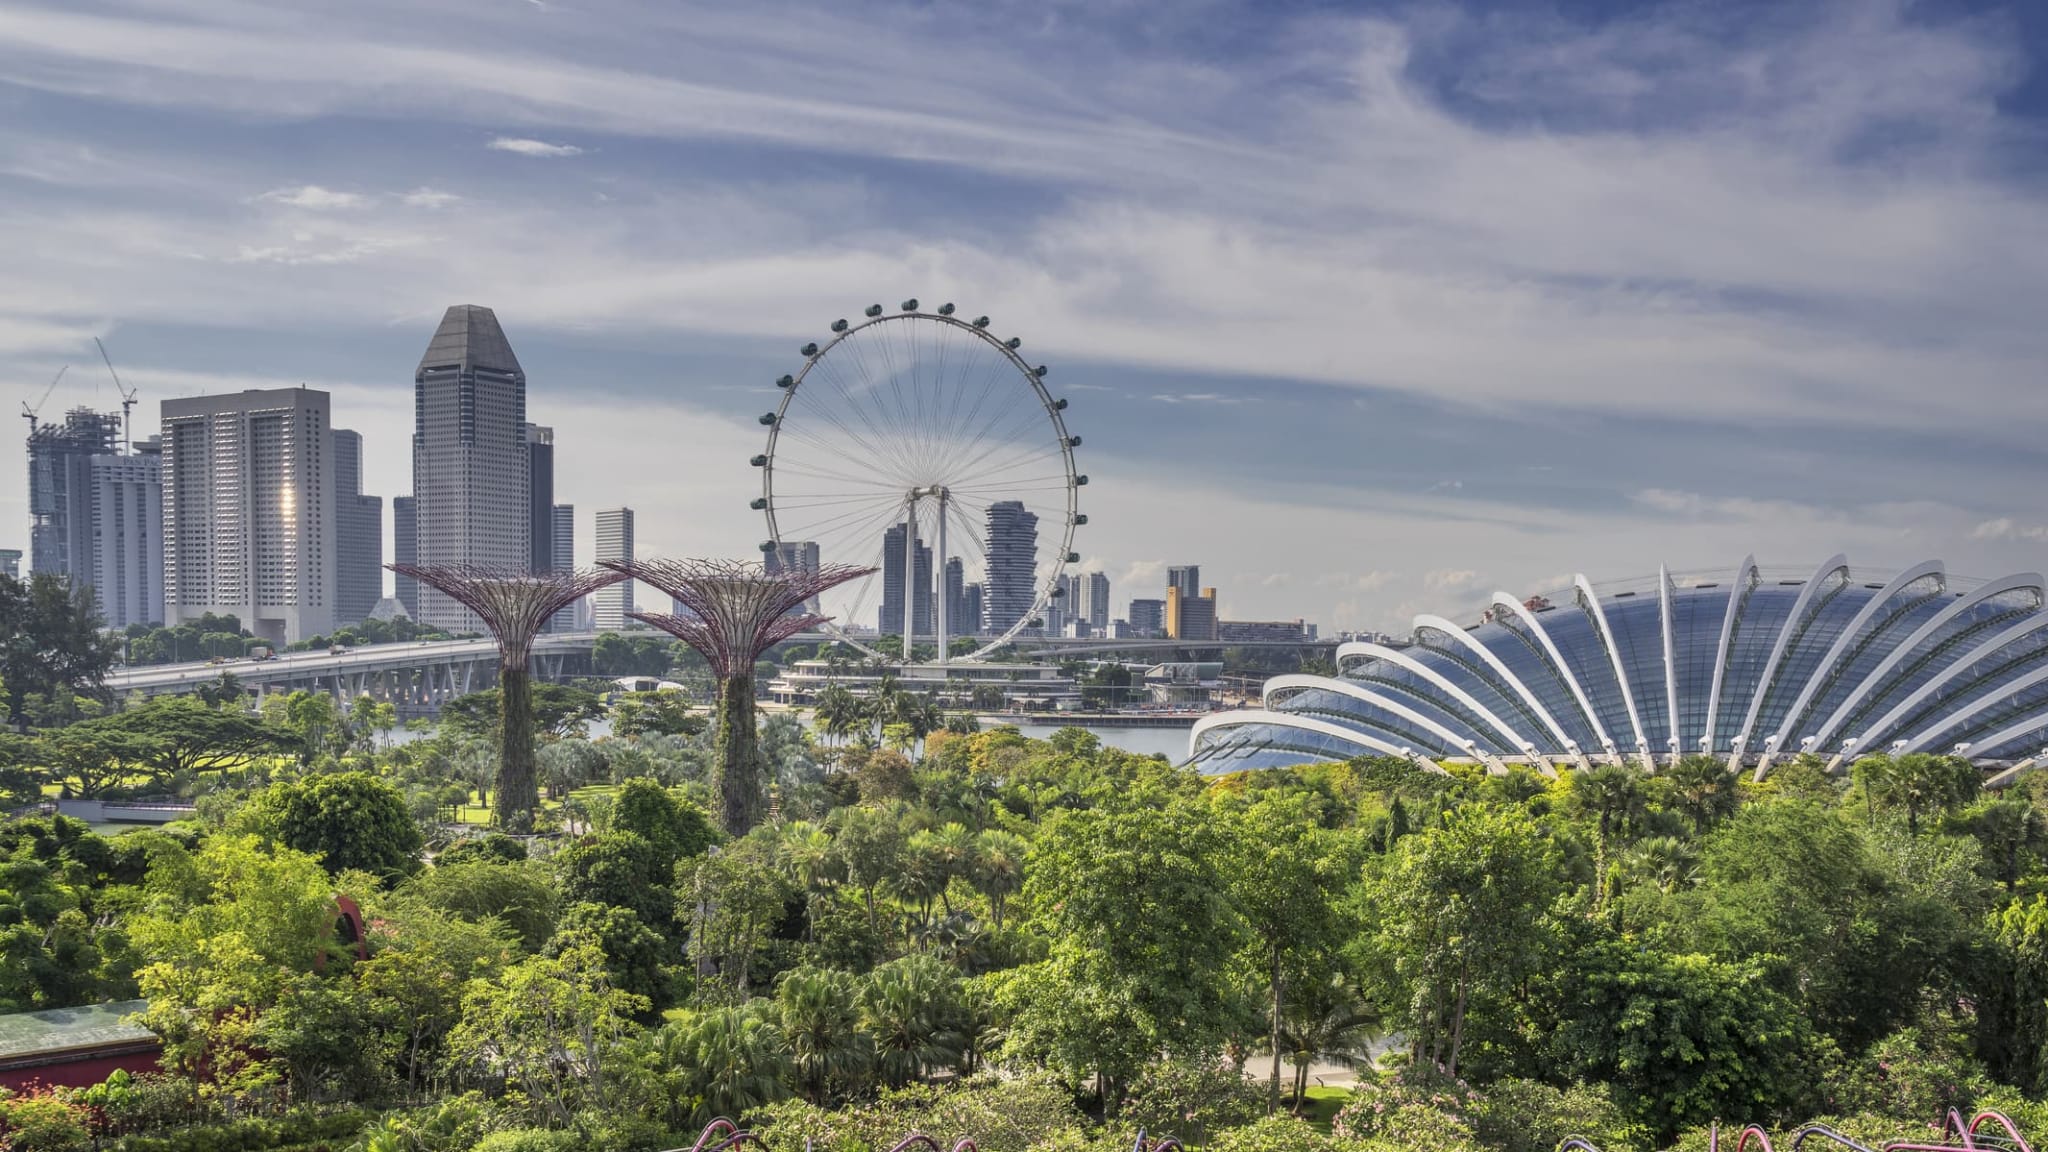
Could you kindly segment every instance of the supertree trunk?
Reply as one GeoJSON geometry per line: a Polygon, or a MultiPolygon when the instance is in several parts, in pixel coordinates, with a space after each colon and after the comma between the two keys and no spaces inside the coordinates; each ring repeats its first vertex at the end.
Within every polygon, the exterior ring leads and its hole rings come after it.
{"type": "Polygon", "coordinates": [[[714,762],[714,788],[718,797],[721,824],[730,836],[743,836],[760,821],[764,813],[767,767],[760,748],[755,707],[755,687],[752,675],[726,677],[720,680],[714,762]]]}
{"type": "Polygon", "coordinates": [[[508,832],[524,834],[532,831],[534,815],[539,806],[534,738],[535,726],[530,671],[523,669],[500,669],[500,756],[496,776],[495,812],[501,828],[508,832]]]}

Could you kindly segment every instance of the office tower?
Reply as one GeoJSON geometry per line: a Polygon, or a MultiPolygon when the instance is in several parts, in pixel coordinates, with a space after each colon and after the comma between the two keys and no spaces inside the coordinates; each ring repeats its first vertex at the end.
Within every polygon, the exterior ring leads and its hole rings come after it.
{"type": "MultiPolygon", "coordinates": [[[[779,542],[763,553],[763,570],[770,574],[785,572],[808,574],[816,574],[820,565],[820,553],[818,543],[810,541],[779,542]]],[[[819,598],[814,596],[806,602],[805,611],[815,614],[819,612],[819,598]]]]}
{"type": "Polygon", "coordinates": [[[573,571],[576,567],[574,553],[574,504],[554,504],[551,509],[551,555],[557,571],[573,571]]]}
{"type": "Polygon", "coordinates": [[[1215,588],[1204,589],[1200,597],[1180,597],[1179,630],[1173,634],[1176,639],[1215,641],[1218,637],[1215,588]]]}
{"type": "Polygon", "coordinates": [[[553,522],[554,496],[554,435],[553,428],[529,424],[524,427],[529,495],[529,522],[528,535],[530,546],[529,571],[540,573],[556,571],[561,567],[553,558],[554,530],[553,522]]]}
{"type": "MultiPolygon", "coordinates": [[[[416,502],[413,496],[395,496],[392,501],[393,521],[393,563],[409,565],[417,562],[417,531],[416,502]]],[[[407,576],[394,574],[394,596],[410,618],[417,620],[419,608],[419,587],[417,581],[407,576]]]]}
{"type": "Polygon", "coordinates": [[[972,636],[978,628],[968,616],[965,595],[964,564],[960,557],[952,557],[947,560],[943,577],[943,589],[948,637],[972,636]]]}
{"type": "Polygon", "coordinates": [[[30,562],[32,572],[71,576],[88,583],[92,537],[90,486],[92,458],[116,454],[121,416],[77,407],[66,413],[64,422],[38,425],[27,441],[29,505],[31,520],[30,562]]]}
{"type": "Polygon", "coordinates": [[[383,511],[381,497],[362,495],[362,438],[357,432],[337,428],[331,433],[334,477],[336,572],[334,603],[336,626],[352,625],[367,619],[383,595],[383,511]]]}
{"type": "MultiPolygon", "coordinates": [[[[526,571],[532,560],[525,393],[526,379],[491,309],[464,304],[447,310],[416,371],[413,473],[418,564],[477,564],[512,571],[526,571]]],[[[462,631],[481,629],[472,613],[436,589],[418,589],[418,618],[425,624],[462,631]]]]}
{"type": "Polygon", "coordinates": [[[84,503],[74,505],[89,525],[89,549],[75,566],[75,576],[93,586],[106,627],[121,630],[132,624],[161,625],[164,621],[163,492],[159,436],[128,453],[93,456],[90,461],[90,488],[84,503]]]}
{"type": "Polygon", "coordinates": [[[987,571],[984,594],[984,613],[987,631],[996,634],[1006,632],[1030,611],[1036,599],[1035,579],[1038,518],[1019,501],[996,501],[986,511],[986,541],[987,571]]]}
{"type": "Polygon", "coordinates": [[[1132,599],[1128,609],[1128,623],[1139,637],[1160,637],[1166,635],[1165,624],[1165,601],[1158,599],[1132,599]]]}
{"type": "MultiPolygon", "coordinates": [[[[880,635],[901,635],[903,631],[903,568],[905,557],[905,525],[900,523],[886,530],[884,535],[881,579],[883,583],[878,628],[880,635]]],[[[913,578],[915,590],[913,625],[916,636],[935,637],[932,609],[931,548],[920,539],[916,544],[913,578]]]]}
{"type": "Polygon", "coordinates": [[[278,646],[333,631],[336,570],[333,475],[328,393],[294,388],[166,400],[162,404],[165,616],[172,627],[210,612],[237,615],[248,630],[278,646]]]}
{"type": "Polygon", "coordinates": [[[0,574],[12,578],[20,579],[20,564],[23,554],[20,549],[0,549],[0,574]]]}
{"type": "MultiPolygon", "coordinates": [[[[634,559],[634,514],[632,508],[622,507],[598,511],[596,515],[596,561],[634,559]]],[[[594,624],[599,631],[620,631],[632,623],[627,616],[634,611],[634,580],[624,580],[600,590],[592,595],[594,624]]]]}
{"type": "Polygon", "coordinates": [[[1169,566],[1167,581],[1168,587],[1179,587],[1184,597],[1193,598],[1200,595],[1200,565],[1169,566]]]}
{"type": "Polygon", "coordinates": [[[985,628],[983,621],[984,585],[978,581],[964,585],[962,597],[962,623],[959,628],[959,635],[979,635],[985,628]]]}

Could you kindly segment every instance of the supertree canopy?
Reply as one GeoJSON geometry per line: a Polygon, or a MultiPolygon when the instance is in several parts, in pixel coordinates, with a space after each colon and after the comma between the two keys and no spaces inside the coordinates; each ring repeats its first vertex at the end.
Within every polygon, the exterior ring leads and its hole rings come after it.
{"type": "Polygon", "coordinates": [[[804,609],[822,591],[871,573],[873,568],[826,564],[813,571],[787,570],[768,572],[760,565],[737,561],[652,559],[604,561],[605,567],[667,593],[686,611],[681,614],[634,613],[632,617],[677,637],[705,656],[719,682],[717,753],[714,760],[721,823],[731,835],[741,835],[757,823],[763,814],[766,770],[759,749],[755,717],[754,663],[773,645],[825,622],[825,618],[804,609]]]}
{"type": "Polygon", "coordinates": [[[470,564],[389,564],[389,570],[432,586],[472,611],[496,640],[500,654],[500,754],[496,780],[495,811],[501,826],[510,831],[529,831],[539,802],[534,747],[535,726],[528,661],[534,639],[556,613],[590,593],[625,579],[621,573],[602,569],[537,573],[470,564]]]}

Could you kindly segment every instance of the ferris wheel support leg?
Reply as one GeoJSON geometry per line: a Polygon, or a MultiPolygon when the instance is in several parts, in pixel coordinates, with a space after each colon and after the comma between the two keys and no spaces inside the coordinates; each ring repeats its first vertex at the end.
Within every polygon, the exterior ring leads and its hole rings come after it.
{"type": "Polygon", "coordinates": [[[948,604],[949,596],[947,541],[948,492],[943,486],[936,494],[938,508],[936,544],[932,576],[934,585],[933,593],[937,664],[944,665],[948,662],[949,634],[948,604]]]}
{"type": "Polygon", "coordinates": [[[915,556],[917,548],[917,514],[919,493],[914,489],[906,499],[905,526],[905,549],[903,575],[902,661],[907,667],[914,659],[915,613],[915,556]]]}

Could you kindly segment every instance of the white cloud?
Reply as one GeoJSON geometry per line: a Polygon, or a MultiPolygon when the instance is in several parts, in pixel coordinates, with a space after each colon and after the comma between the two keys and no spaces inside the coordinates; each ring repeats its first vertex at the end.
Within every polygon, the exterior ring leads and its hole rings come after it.
{"type": "Polygon", "coordinates": [[[315,210],[352,209],[364,206],[368,201],[360,194],[333,190],[310,184],[298,187],[274,189],[261,195],[258,200],[299,208],[315,210]]]}
{"type": "Polygon", "coordinates": [[[1971,540],[1990,541],[2024,541],[2037,542],[2048,540],[2048,526],[2017,524],[2011,517],[2000,517],[1977,524],[1970,534],[1971,540]]]}
{"type": "Polygon", "coordinates": [[[422,187],[404,194],[399,198],[405,206],[433,209],[438,209],[460,202],[462,197],[453,193],[428,187],[422,187]]]}
{"type": "Polygon", "coordinates": [[[503,151],[531,157],[556,158],[579,155],[584,151],[581,147],[565,144],[558,144],[527,138],[501,136],[491,140],[487,147],[493,150],[503,151]]]}

